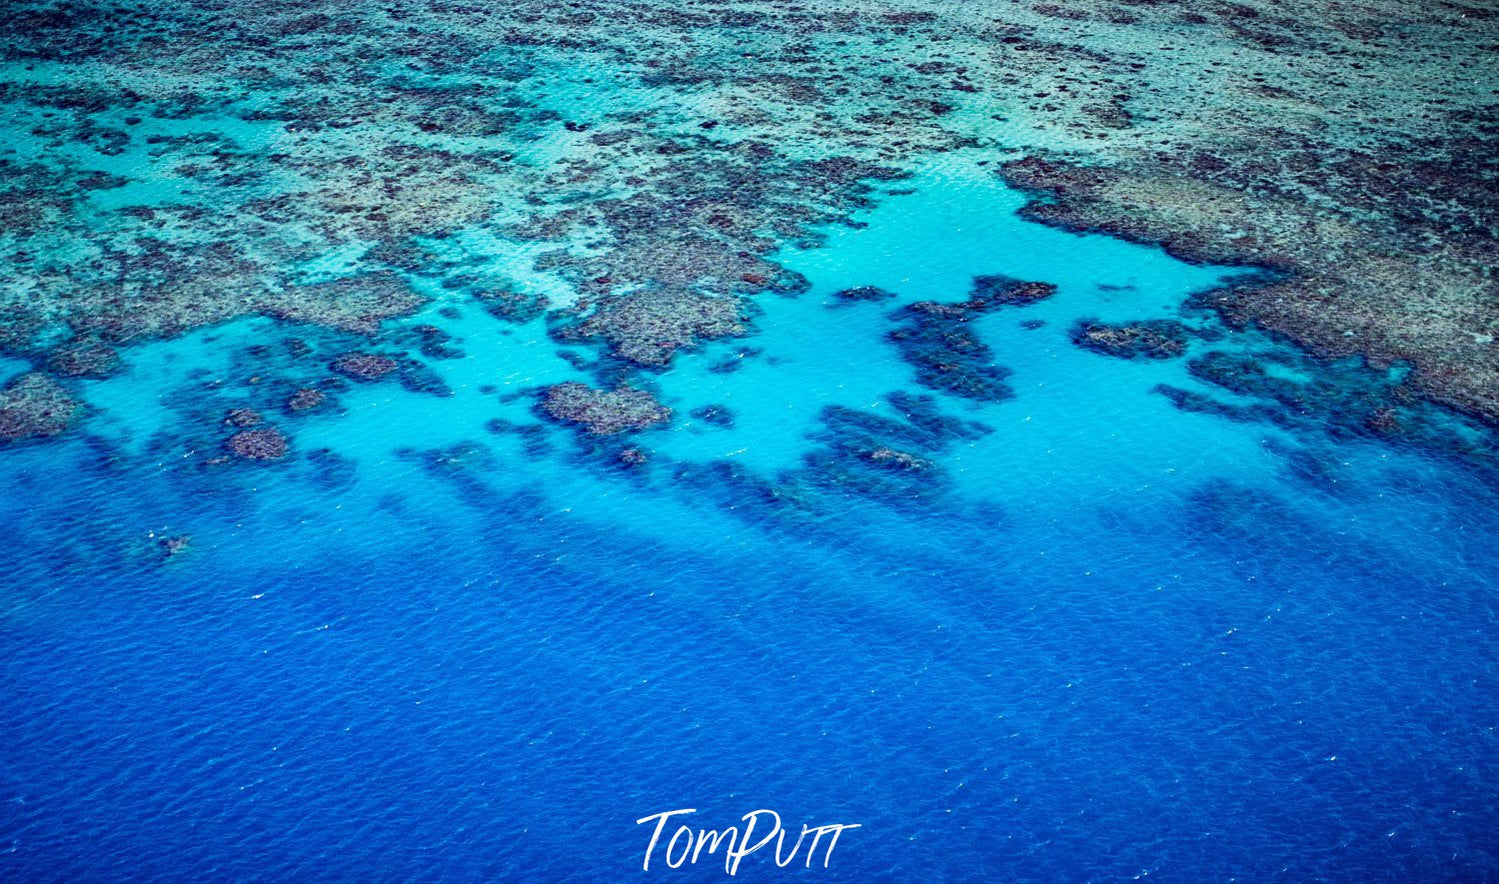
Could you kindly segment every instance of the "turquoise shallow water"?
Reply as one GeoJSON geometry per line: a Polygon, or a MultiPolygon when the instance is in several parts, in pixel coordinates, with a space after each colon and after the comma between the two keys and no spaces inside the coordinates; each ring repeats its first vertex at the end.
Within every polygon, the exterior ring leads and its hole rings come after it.
{"type": "MultiPolygon", "coordinates": [[[[680,355],[672,371],[644,378],[675,416],[639,440],[654,456],[644,472],[610,466],[563,427],[495,435],[491,419],[535,424],[533,388],[585,377],[537,322],[508,326],[415,273],[435,302],[400,325],[431,324],[451,334],[462,357],[427,361],[451,396],[414,393],[393,382],[350,386],[339,413],[300,419],[287,463],[205,471],[185,437],[249,369],[246,349],[322,332],[251,319],[125,350],[126,372],[85,386],[94,413],[82,434],[1,454],[4,576],[0,625],[0,873],[11,879],[224,878],[615,879],[639,873],[649,834],[635,819],[687,806],[718,827],[765,806],[790,823],[854,822],[821,876],[839,879],[1474,876],[1496,867],[1495,483],[1489,465],[1432,451],[1175,409],[1157,383],[1210,392],[1180,361],[1120,361],[1073,346],[1067,330],[1081,316],[1114,322],[1174,316],[1183,299],[1238,270],[1186,266],[1148,248],[1034,226],[973,154],[928,165],[819,248],[779,256],[813,284],[799,297],[762,296],[753,334],[680,355]],[[827,405],[892,416],[892,394],[922,392],[887,336],[902,303],[962,300],[981,273],[1055,283],[1055,297],[972,320],[1017,395],[992,405],[932,393],[936,412],[983,426],[923,450],[942,470],[925,479],[817,484],[807,462],[830,449],[827,405]],[[839,305],[833,291],[877,284],[896,300],[839,305]],[[191,534],[188,554],[161,563],[156,537],[191,534]],[[691,414],[713,403],[734,413],[730,428],[691,414]]],[[[1211,346],[1255,353],[1282,347],[1248,332],[1211,346]]],[[[745,859],[745,878],[815,872],[778,870],[761,854],[745,859]]],[[[498,245],[478,230],[446,245],[479,253],[498,245]]],[[[707,862],[671,874],[716,878],[723,867],[707,862]]]]}

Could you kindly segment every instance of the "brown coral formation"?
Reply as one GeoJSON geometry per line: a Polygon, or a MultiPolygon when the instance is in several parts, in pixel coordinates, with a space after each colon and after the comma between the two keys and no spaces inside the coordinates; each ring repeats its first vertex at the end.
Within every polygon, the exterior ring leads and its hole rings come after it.
{"type": "Polygon", "coordinates": [[[315,388],[303,388],[298,390],[289,397],[286,402],[287,409],[293,412],[305,412],[318,408],[326,402],[326,394],[315,388]]]}
{"type": "Polygon", "coordinates": [[[238,457],[249,460],[261,461],[282,459],[288,452],[288,444],[286,437],[273,427],[244,430],[231,436],[225,444],[229,451],[238,457]]]}
{"type": "Polygon", "coordinates": [[[258,306],[260,310],[283,319],[307,322],[367,334],[375,332],[383,320],[414,312],[424,301],[393,273],[384,272],[358,277],[352,277],[314,285],[289,287],[263,296],[258,306]]]}
{"type": "Polygon", "coordinates": [[[607,341],[616,355],[640,365],[663,365],[669,362],[674,353],[699,341],[740,334],[745,331],[743,308],[736,299],[703,294],[682,290],[640,292],[617,298],[604,298],[584,320],[561,326],[555,335],[562,341],[601,339],[607,341]]]}
{"type": "Polygon", "coordinates": [[[157,538],[157,545],[163,560],[183,555],[191,550],[191,537],[187,535],[174,535],[157,538]]]}
{"type": "Polygon", "coordinates": [[[355,352],[343,355],[334,361],[330,367],[337,372],[357,381],[366,382],[376,381],[397,370],[399,366],[396,360],[384,355],[355,352]]]}
{"type": "Polygon", "coordinates": [[[263,418],[257,411],[249,408],[236,408],[227,413],[224,420],[225,424],[237,428],[247,428],[256,426],[262,422],[263,418]]]}
{"type": "Polygon", "coordinates": [[[0,444],[55,436],[63,432],[77,416],[81,407],[57,381],[42,373],[32,372],[13,379],[0,390],[0,444]]]}
{"type": "Polygon", "coordinates": [[[649,392],[625,386],[606,392],[575,382],[566,382],[545,389],[540,408],[548,417],[582,427],[592,435],[603,436],[642,430],[667,422],[671,416],[671,410],[660,404],[649,392]]]}
{"type": "MultiPolygon", "coordinates": [[[[1097,230],[1139,241],[1158,242],[1187,260],[1256,264],[1275,272],[1200,297],[1200,301],[1237,322],[1254,322],[1328,357],[1361,354],[1378,368],[1409,361],[1416,369],[1411,382],[1432,398],[1499,422],[1499,350],[1493,345],[1499,327],[1499,291],[1485,269],[1495,252],[1486,232],[1459,233],[1412,219],[1379,224],[1353,209],[1309,213],[1305,201],[1267,192],[1252,197],[1189,171],[1174,175],[1058,165],[1031,158],[1009,164],[1004,171],[1011,183],[1051,194],[1052,201],[1033,204],[1028,211],[1036,219],[1069,227],[1097,230]]],[[[1477,189],[1482,181],[1477,176],[1466,186],[1477,189]]]]}
{"type": "Polygon", "coordinates": [[[1185,355],[1192,331],[1181,323],[1170,320],[1155,320],[1122,324],[1107,324],[1094,319],[1081,319],[1069,330],[1072,341],[1079,346],[1107,355],[1123,358],[1167,359],[1185,355]]]}
{"type": "Polygon", "coordinates": [[[865,302],[878,302],[893,299],[897,297],[895,293],[875,286],[857,286],[834,292],[833,296],[837,301],[850,303],[865,302]]]}
{"type": "Polygon", "coordinates": [[[932,462],[926,459],[907,452],[881,445],[869,451],[864,453],[864,457],[872,463],[889,466],[895,469],[910,471],[924,471],[932,468],[932,462]]]}
{"type": "MultiPolygon", "coordinates": [[[[1263,0],[1229,4],[1110,4],[1074,0],[1063,7],[1091,33],[1083,45],[1102,54],[1097,62],[1129,115],[1119,129],[1091,129],[1073,113],[1081,96],[1077,82],[1044,98],[1053,108],[1028,107],[1027,120],[1054,138],[1002,170],[1008,181],[1038,194],[1026,213],[1044,222],[1161,244],[1185,259],[1268,267],[1274,272],[1205,298],[1235,321],[1256,323],[1328,356],[1363,355],[1378,368],[1402,361],[1415,366],[1412,383],[1432,399],[1499,422],[1499,300],[1493,275],[1499,204],[1492,166],[1497,136],[1491,108],[1499,70],[1493,51],[1497,17],[1471,4],[1311,3],[1289,7],[1263,0]],[[1154,36],[1152,43],[1121,51],[1131,35],[1154,36]],[[1128,9],[1128,21],[1105,24],[1112,13],[1128,9]]],[[[1067,30],[1058,20],[1035,24],[1022,41],[1067,30]]]]}
{"type": "Polygon", "coordinates": [[[979,401],[1000,402],[1012,397],[1014,389],[1006,382],[1011,373],[1007,367],[997,364],[994,352],[969,325],[970,320],[1001,307],[1031,304],[1055,294],[1056,285],[1042,282],[1028,282],[1002,276],[981,276],[976,278],[969,299],[958,303],[923,301],[910,304],[892,314],[902,323],[887,335],[904,360],[915,368],[917,384],[958,397],[979,401]]]}
{"type": "Polygon", "coordinates": [[[106,377],[116,372],[120,366],[119,354],[116,350],[96,340],[77,340],[53,349],[47,359],[47,369],[58,375],[69,377],[100,378],[106,377]]]}

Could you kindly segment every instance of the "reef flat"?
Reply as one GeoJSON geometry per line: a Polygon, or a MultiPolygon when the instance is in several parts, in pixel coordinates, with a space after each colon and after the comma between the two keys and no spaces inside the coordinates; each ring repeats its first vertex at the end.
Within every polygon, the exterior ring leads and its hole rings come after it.
{"type": "MultiPolygon", "coordinates": [[[[1038,195],[1026,214],[1047,223],[1163,244],[1181,258],[1258,267],[1265,272],[1200,300],[1234,322],[1258,324],[1326,356],[1363,355],[1375,368],[1409,364],[1411,390],[1491,421],[1499,419],[1499,353],[1496,349],[1494,111],[1499,16],[1485,4],[1341,4],[1093,2],[1030,4],[859,3],[817,7],[751,2],[470,5],[406,1],[378,6],[331,3],[17,3],[0,29],[0,101],[9,129],[0,158],[0,248],[11,271],[0,285],[0,352],[30,363],[54,400],[77,378],[110,376],[121,348],[255,315],[351,334],[396,360],[422,343],[381,324],[433,301],[471,301],[519,323],[544,315],[555,341],[598,351],[590,371],[600,386],[669,366],[676,351],[754,331],[754,298],[806,289],[775,257],[786,246],[814,247],[829,223],[847,223],[923,158],[968,146],[992,150],[994,173],[1038,195]]],[[[6,438],[48,438],[88,410],[50,408],[41,424],[8,418],[6,438]]]]}

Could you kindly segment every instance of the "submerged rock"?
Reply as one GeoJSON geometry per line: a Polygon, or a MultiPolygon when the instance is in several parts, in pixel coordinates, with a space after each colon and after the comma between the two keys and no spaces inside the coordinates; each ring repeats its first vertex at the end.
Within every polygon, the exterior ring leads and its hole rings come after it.
{"type": "Polygon", "coordinates": [[[157,542],[162,558],[166,559],[181,555],[189,551],[191,547],[191,538],[187,535],[175,535],[158,538],[157,542]]]}
{"type": "Polygon", "coordinates": [[[611,392],[600,391],[578,382],[567,382],[546,388],[540,406],[543,413],[557,420],[577,425],[594,435],[612,435],[624,432],[641,430],[669,421],[672,412],[660,403],[648,392],[623,385],[611,392]]]}
{"type": "Polygon", "coordinates": [[[867,460],[872,463],[906,471],[924,471],[933,468],[933,463],[929,460],[907,452],[892,448],[888,446],[881,445],[860,454],[867,460]]]}
{"type": "Polygon", "coordinates": [[[1396,435],[1402,428],[1398,413],[1392,408],[1385,406],[1379,406],[1372,410],[1363,420],[1363,426],[1372,432],[1381,435],[1396,435]]]}
{"type": "Polygon", "coordinates": [[[450,446],[419,451],[404,450],[398,453],[418,460],[427,471],[434,473],[449,473],[463,471],[491,471],[499,464],[494,454],[488,447],[473,441],[463,441],[450,446]]]}

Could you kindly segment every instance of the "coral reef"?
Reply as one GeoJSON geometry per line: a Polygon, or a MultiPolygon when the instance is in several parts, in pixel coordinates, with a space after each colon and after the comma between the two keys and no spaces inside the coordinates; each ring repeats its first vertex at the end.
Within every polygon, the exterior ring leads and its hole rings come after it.
{"type": "Polygon", "coordinates": [[[237,457],[255,461],[278,460],[284,457],[288,451],[288,441],[282,433],[274,428],[266,427],[255,429],[247,429],[233,435],[225,443],[227,448],[237,457]]]}
{"type": "Polygon", "coordinates": [[[663,290],[638,292],[624,296],[602,298],[585,318],[556,325],[552,333],[561,342],[595,339],[607,340],[614,354],[639,365],[652,366],[666,365],[677,350],[703,340],[741,334],[745,331],[743,307],[736,300],[691,292],[663,290]]]}
{"type": "Polygon", "coordinates": [[[265,312],[283,319],[306,322],[367,334],[374,334],[383,320],[414,312],[425,300],[410,290],[398,276],[388,271],[313,285],[286,288],[264,296],[260,302],[258,312],[265,312]]]}
{"type": "Polygon", "coordinates": [[[957,303],[922,301],[908,305],[894,314],[903,323],[887,336],[897,348],[902,358],[916,369],[916,381],[922,386],[972,400],[994,402],[1004,401],[1013,395],[1013,389],[1006,383],[1010,370],[995,363],[993,350],[978,337],[968,325],[973,318],[1003,306],[1029,304],[1052,295],[1057,287],[1048,283],[1027,282],[999,276],[976,277],[969,300],[957,303]]]}
{"type": "Polygon", "coordinates": [[[486,422],[485,429],[492,434],[499,436],[514,436],[522,439],[522,449],[526,456],[537,459],[553,454],[554,447],[550,439],[547,427],[538,423],[522,423],[495,418],[486,422]]]}
{"type": "Polygon", "coordinates": [[[55,436],[66,430],[80,412],[81,406],[59,383],[46,374],[31,372],[13,379],[0,390],[0,445],[27,439],[37,439],[55,436]]]}
{"type": "Polygon", "coordinates": [[[671,410],[660,404],[649,392],[624,386],[607,392],[576,382],[565,382],[545,389],[540,404],[541,411],[550,418],[581,427],[593,435],[604,436],[642,430],[667,422],[671,416],[671,410]]]}
{"type": "Polygon", "coordinates": [[[250,428],[262,423],[263,419],[259,412],[249,408],[237,408],[230,410],[223,421],[226,425],[238,428],[250,428]]]}
{"type": "MultiPolygon", "coordinates": [[[[1004,5],[863,0],[817,9],[735,0],[690,6],[628,0],[490,5],[412,2],[328,7],[247,2],[134,4],[127,14],[46,0],[17,0],[2,28],[0,94],[14,140],[0,151],[0,249],[11,271],[0,283],[0,350],[58,377],[100,378],[118,372],[120,348],[256,315],[361,337],[341,350],[379,350],[393,368],[337,373],[363,381],[393,373],[410,390],[446,395],[437,375],[410,355],[453,360],[462,352],[442,335],[389,327],[439,293],[518,323],[545,317],[556,340],[605,350],[583,369],[608,388],[707,340],[752,334],[756,298],[803,293],[808,283],[779,263],[784,248],[817,247],[833,224],[851,225],[917,163],[958,148],[992,149],[1006,179],[1036,196],[1026,214],[1045,223],[1159,243],[1187,259],[1258,266],[1267,272],[1203,299],[1231,320],[1280,332],[1325,357],[1359,356],[1376,371],[1409,363],[1409,391],[1499,421],[1499,332],[1492,273],[1495,233],[1492,94],[1473,85],[1496,80],[1493,16],[1476,3],[1171,3],[1080,0],[1004,5]],[[575,290],[579,299],[554,303],[518,278],[546,274],[575,290]],[[572,83],[589,86],[589,103],[567,98],[572,83]]],[[[973,312],[1045,298],[1051,291],[980,276],[968,303],[904,312],[895,342],[927,386],[990,402],[1006,395],[1005,371],[964,323],[973,312]]],[[[886,293],[862,286],[835,293],[834,305],[886,299],[886,293]]],[[[323,388],[321,378],[297,375],[296,388],[323,388]]]]}
{"type": "Polygon", "coordinates": [[[969,311],[957,305],[918,302],[899,312],[905,321],[888,336],[904,360],[916,369],[916,382],[924,387],[967,399],[992,402],[1005,401],[1013,396],[1013,390],[1006,382],[1011,373],[1009,369],[995,363],[993,350],[966,326],[969,311]]]}
{"type": "Polygon", "coordinates": [[[399,363],[389,356],[358,352],[342,355],[330,365],[332,369],[356,381],[365,382],[377,381],[394,372],[399,368],[399,363]]]}
{"type": "Polygon", "coordinates": [[[435,474],[448,474],[470,471],[482,472],[492,470],[498,465],[493,451],[478,442],[464,441],[447,447],[425,450],[399,449],[396,453],[400,457],[420,463],[427,472],[435,474]]]}
{"type": "Polygon", "coordinates": [[[173,535],[157,538],[156,542],[162,558],[167,559],[182,555],[191,550],[191,537],[187,535],[173,535]]]}
{"type": "Polygon", "coordinates": [[[544,315],[548,307],[547,298],[542,294],[517,292],[507,289],[482,290],[476,296],[486,311],[497,318],[512,322],[521,323],[532,321],[544,315]]]}
{"type": "Polygon", "coordinates": [[[323,407],[327,401],[327,397],[321,390],[314,388],[302,388],[293,393],[286,401],[287,410],[297,413],[311,411],[323,407]]]}
{"type": "Polygon", "coordinates": [[[1155,320],[1118,324],[1107,324],[1092,318],[1084,318],[1077,321],[1069,331],[1070,339],[1078,346],[1106,355],[1129,359],[1137,358],[1168,359],[1185,355],[1192,331],[1184,324],[1173,320],[1155,320]]]}
{"type": "Polygon", "coordinates": [[[833,296],[837,302],[846,303],[871,302],[878,302],[893,299],[897,297],[895,293],[873,286],[859,286],[835,291],[833,296]]]}
{"type": "Polygon", "coordinates": [[[117,372],[121,364],[117,350],[95,339],[76,339],[49,351],[46,363],[47,370],[59,376],[97,379],[107,377],[117,372]]]}
{"type": "Polygon", "coordinates": [[[1000,275],[982,275],[974,278],[970,304],[979,305],[984,309],[1005,305],[1027,305],[1049,298],[1056,293],[1056,286],[1050,283],[1026,282],[1000,275]]]}
{"type": "Polygon", "coordinates": [[[941,414],[933,397],[894,392],[885,397],[895,412],[889,416],[868,411],[837,406],[825,408],[820,417],[820,428],[813,438],[820,445],[806,456],[802,473],[794,483],[837,495],[858,494],[895,506],[930,499],[946,490],[951,480],[934,457],[956,441],[978,438],[991,431],[982,424],[941,414]]]}
{"type": "MultiPolygon", "coordinates": [[[[1451,58],[1463,58],[1493,79],[1493,58],[1481,56],[1486,24],[1460,5],[1413,7],[1382,2],[1362,21],[1330,3],[1300,7],[1294,15],[1262,3],[1246,3],[1255,16],[1229,21],[1204,19],[1190,29],[1212,39],[1197,50],[1212,61],[1171,101],[1152,99],[1151,115],[1135,114],[1106,147],[1036,153],[1003,166],[1006,180],[1039,195],[1025,212],[1037,221],[1162,245],[1186,260],[1259,266],[1271,271],[1201,298],[1235,322],[1258,324],[1329,358],[1358,354],[1379,369],[1403,361],[1414,367],[1413,388],[1441,402],[1499,421],[1499,355],[1492,267],[1499,200],[1483,158],[1492,155],[1496,130],[1474,103],[1484,101],[1458,84],[1451,58]],[[1368,96],[1410,109],[1377,116],[1367,113],[1368,96]],[[1210,81],[1233,83],[1233,101],[1224,102],[1205,85],[1210,81]],[[1173,135],[1169,150],[1151,137],[1168,130],[1173,135]],[[1412,38],[1428,50],[1411,53],[1412,38]]],[[[1142,26],[1163,27],[1160,9],[1142,10],[1142,26]]],[[[1129,104],[1145,100],[1132,90],[1129,104]]],[[[1145,73],[1158,67],[1146,58],[1145,73]]]]}
{"type": "Polygon", "coordinates": [[[1477,420],[1430,401],[1413,385],[1414,374],[1408,366],[1375,372],[1358,356],[1331,361],[1281,348],[1243,351],[1209,350],[1188,360],[1188,372],[1208,390],[1231,393],[1227,398],[1170,384],[1154,388],[1179,408],[1242,422],[1264,422],[1312,436],[1323,435],[1336,439],[1398,440],[1413,447],[1493,465],[1495,456],[1491,429],[1477,420]]]}

